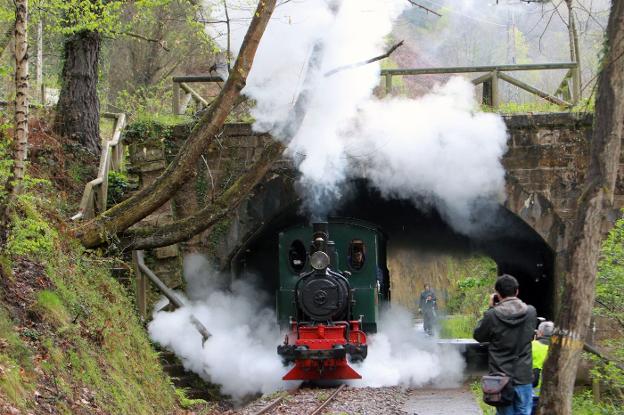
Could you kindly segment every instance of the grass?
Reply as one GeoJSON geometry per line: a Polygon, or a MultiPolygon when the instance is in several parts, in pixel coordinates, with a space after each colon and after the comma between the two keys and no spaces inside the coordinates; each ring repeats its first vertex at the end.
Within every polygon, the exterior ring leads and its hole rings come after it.
{"type": "Polygon", "coordinates": [[[86,399],[101,412],[122,415],[172,414],[183,400],[176,393],[168,377],[164,374],[157,355],[135,313],[133,300],[122,286],[109,273],[114,261],[83,249],[77,241],[59,231],[63,224],[56,221],[57,214],[46,200],[52,196],[35,193],[43,190],[30,189],[17,202],[8,244],[1,253],[2,276],[6,284],[26,296],[23,302],[2,302],[5,294],[0,288],[0,393],[9,403],[25,413],[32,412],[36,406],[34,391],[54,395],[48,397],[57,412],[70,414],[86,399]],[[12,266],[18,261],[22,264],[33,264],[22,268],[12,266]]]}
{"type": "Polygon", "coordinates": [[[440,338],[472,338],[473,331],[477,323],[477,318],[471,315],[454,315],[440,321],[440,338]]]}
{"type": "Polygon", "coordinates": [[[37,293],[36,297],[36,301],[32,308],[32,310],[38,314],[46,321],[56,328],[63,327],[69,323],[69,315],[63,303],[56,293],[48,290],[44,290],[37,293]]]}
{"type": "Polygon", "coordinates": [[[527,103],[520,103],[508,102],[500,104],[497,109],[482,105],[482,110],[488,112],[496,112],[505,115],[527,113],[538,113],[561,112],[594,112],[594,101],[583,100],[571,108],[567,108],[545,101],[541,100],[527,103]]]}
{"type": "Polygon", "coordinates": [[[480,381],[474,381],[470,386],[471,392],[473,393],[474,397],[483,413],[483,415],[495,415],[496,411],[495,407],[490,406],[483,402],[483,395],[480,381]]]}
{"type": "Polygon", "coordinates": [[[28,408],[28,399],[32,394],[35,388],[34,381],[32,374],[32,359],[33,355],[31,351],[24,343],[14,329],[14,324],[5,308],[0,305],[0,394],[4,395],[18,408],[24,410],[28,408]]]}

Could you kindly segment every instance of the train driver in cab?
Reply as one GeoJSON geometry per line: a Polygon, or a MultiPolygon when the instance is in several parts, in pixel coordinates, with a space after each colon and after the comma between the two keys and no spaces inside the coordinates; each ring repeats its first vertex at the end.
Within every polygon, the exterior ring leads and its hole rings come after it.
{"type": "Polygon", "coordinates": [[[363,241],[359,240],[352,240],[350,248],[350,256],[349,260],[351,268],[357,271],[358,270],[362,269],[365,260],[364,253],[364,246],[363,241]]]}

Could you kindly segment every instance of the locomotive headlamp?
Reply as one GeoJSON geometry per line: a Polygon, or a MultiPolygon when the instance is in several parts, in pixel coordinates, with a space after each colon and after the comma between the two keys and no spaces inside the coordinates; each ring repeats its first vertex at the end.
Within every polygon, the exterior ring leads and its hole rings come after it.
{"type": "Polygon", "coordinates": [[[312,267],[316,270],[321,270],[327,268],[330,264],[330,258],[325,252],[321,251],[315,251],[310,257],[310,263],[312,267]]]}

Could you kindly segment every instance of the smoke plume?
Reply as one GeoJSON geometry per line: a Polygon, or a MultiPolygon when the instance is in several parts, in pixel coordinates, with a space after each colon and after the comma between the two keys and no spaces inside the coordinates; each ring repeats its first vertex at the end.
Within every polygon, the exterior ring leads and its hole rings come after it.
{"type": "MultiPolygon", "coordinates": [[[[177,355],[186,369],[194,372],[210,382],[220,384],[222,392],[239,401],[248,396],[258,393],[268,393],[292,387],[294,383],[282,381],[282,376],[290,369],[283,366],[275,348],[284,339],[284,333],[280,333],[273,308],[269,306],[269,297],[255,286],[252,280],[238,280],[226,285],[227,277],[220,275],[205,258],[199,255],[190,255],[185,258],[184,276],[187,283],[185,306],[172,312],[156,311],[148,328],[150,338],[177,355]],[[191,314],[204,324],[212,336],[202,345],[202,338],[190,320],[191,314]]],[[[446,386],[456,383],[462,379],[463,361],[458,351],[444,349],[422,333],[415,330],[410,313],[399,306],[394,306],[385,312],[379,324],[380,332],[369,337],[369,351],[367,359],[354,367],[364,378],[360,381],[350,382],[355,386],[391,386],[398,385],[415,387],[427,384],[446,386]]]]}
{"type": "Polygon", "coordinates": [[[411,200],[421,208],[436,207],[451,225],[461,232],[470,233],[483,226],[479,221],[483,208],[499,203],[503,199],[504,172],[500,160],[506,148],[506,130],[502,119],[494,114],[480,112],[470,83],[457,77],[435,87],[432,92],[417,99],[376,97],[373,93],[379,82],[380,62],[353,67],[328,75],[332,70],[382,55],[392,42],[387,41],[394,22],[410,4],[402,0],[345,0],[333,2],[291,2],[279,6],[262,40],[244,93],[258,102],[252,111],[256,129],[269,132],[288,143],[286,152],[296,163],[301,175],[298,186],[307,212],[313,219],[322,218],[338,206],[345,193],[345,184],[351,178],[364,178],[387,197],[411,200]],[[302,90],[308,93],[302,116],[293,116],[295,104],[302,90]],[[318,54],[315,65],[309,65],[314,50],[318,54]]]}
{"type": "Polygon", "coordinates": [[[155,313],[148,328],[151,339],[172,351],[180,358],[185,368],[196,373],[205,379],[222,386],[222,393],[230,395],[237,401],[251,394],[272,392],[289,386],[280,379],[285,372],[275,348],[283,339],[276,324],[276,318],[273,308],[268,307],[269,297],[247,280],[237,280],[228,286],[226,277],[217,273],[206,259],[198,255],[190,255],[185,258],[184,276],[187,282],[187,296],[184,307],[171,312],[161,311],[155,313]],[[203,323],[212,335],[202,346],[202,338],[190,321],[191,314],[203,323]]]}
{"type": "Polygon", "coordinates": [[[413,324],[412,315],[409,311],[397,305],[393,304],[391,308],[383,313],[379,323],[380,332],[368,337],[369,349],[367,358],[361,363],[354,367],[362,376],[361,380],[350,382],[354,386],[363,386],[378,387],[387,386],[420,387],[426,385],[432,385],[438,387],[456,387],[462,382],[465,365],[464,359],[457,348],[437,344],[435,340],[427,336],[421,330],[417,331],[413,324]]]}

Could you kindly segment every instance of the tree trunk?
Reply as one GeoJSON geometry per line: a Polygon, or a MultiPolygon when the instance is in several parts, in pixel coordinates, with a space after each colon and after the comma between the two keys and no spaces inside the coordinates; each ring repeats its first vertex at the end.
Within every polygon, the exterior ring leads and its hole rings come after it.
{"type": "Polygon", "coordinates": [[[95,154],[99,154],[100,150],[99,115],[99,103],[97,95],[98,65],[100,50],[101,37],[99,33],[94,31],[81,31],[66,38],[64,45],[64,63],[62,73],[62,87],[60,93],[55,122],[55,132],[70,139],[77,141],[87,149],[95,154]]]}
{"type": "Polygon", "coordinates": [[[13,193],[20,193],[25,171],[25,163],[27,156],[28,136],[29,132],[28,123],[29,102],[28,97],[28,31],[28,0],[16,0],[15,41],[15,85],[16,91],[14,124],[15,122],[14,156],[13,177],[9,186],[13,186],[13,193]]]}
{"type": "Polygon", "coordinates": [[[122,245],[124,249],[148,249],[171,245],[175,243],[188,240],[197,234],[210,228],[234,211],[266,174],[274,163],[282,155],[284,148],[280,142],[274,141],[264,150],[260,158],[251,169],[240,177],[216,200],[209,205],[190,216],[166,225],[155,228],[141,228],[137,230],[132,230],[122,235],[122,245]]]}
{"type": "Polygon", "coordinates": [[[570,58],[572,62],[576,62],[578,64],[577,68],[573,69],[572,76],[573,83],[572,88],[572,97],[575,104],[581,99],[581,68],[578,34],[575,21],[573,7],[573,0],[565,0],[568,13],[568,28],[569,40],[570,58]]]}
{"type": "Polygon", "coordinates": [[[0,245],[5,242],[8,235],[8,225],[10,221],[10,214],[15,197],[22,191],[23,180],[25,173],[25,162],[27,157],[28,135],[28,113],[29,109],[28,90],[28,0],[15,0],[15,23],[14,27],[15,49],[15,84],[16,94],[14,110],[14,138],[12,144],[13,167],[9,178],[3,183],[7,196],[0,206],[0,245]]]}
{"type": "Polygon", "coordinates": [[[45,105],[45,97],[43,91],[43,26],[43,22],[40,16],[37,26],[37,44],[36,67],[36,77],[35,81],[36,91],[36,95],[40,97],[41,104],[45,105]]]}
{"type": "Polygon", "coordinates": [[[172,197],[184,183],[196,174],[196,162],[221,128],[245,85],[259,42],[275,6],[275,0],[261,0],[253,17],[232,71],[219,95],[193,130],[173,161],[159,178],[133,196],[86,223],[76,230],[76,234],[85,247],[93,247],[105,242],[108,238],[122,232],[151,213],[172,197]]]}
{"type": "Polygon", "coordinates": [[[607,31],[607,48],[598,82],[594,126],[590,150],[590,160],[583,195],[581,196],[568,250],[567,270],[562,298],[565,298],[556,321],[556,328],[544,367],[544,378],[538,414],[570,415],[574,382],[585,335],[589,325],[595,293],[595,283],[600,247],[608,227],[605,218],[607,211],[613,207],[613,196],[621,152],[621,142],[624,126],[624,0],[613,0],[607,31]]]}

